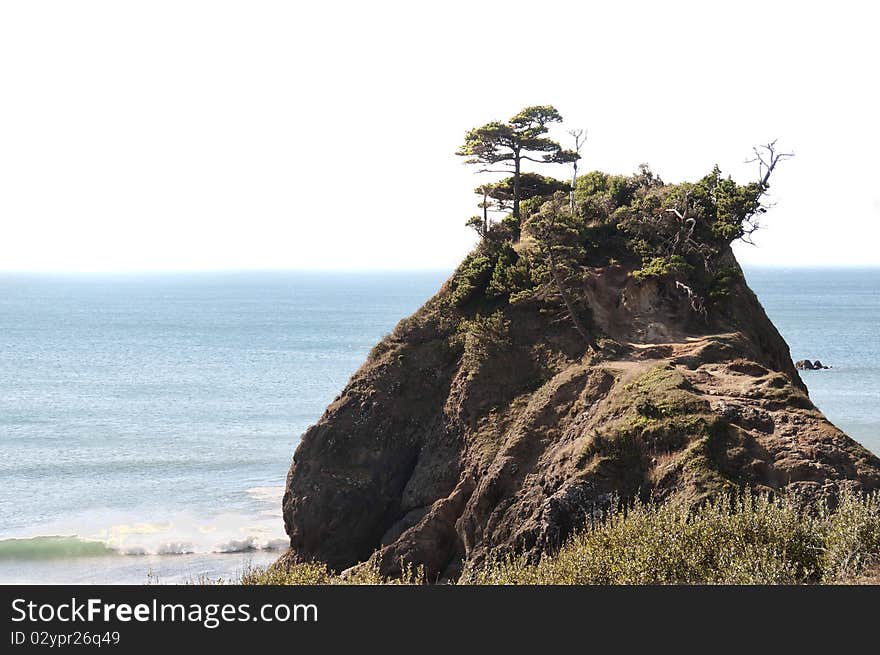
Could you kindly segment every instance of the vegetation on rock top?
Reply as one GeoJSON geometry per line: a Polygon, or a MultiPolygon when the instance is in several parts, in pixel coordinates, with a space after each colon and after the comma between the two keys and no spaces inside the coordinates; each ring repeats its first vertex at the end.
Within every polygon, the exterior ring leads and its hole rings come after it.
{"type": "Polygon", "coordinates": [[[739,272],[724,259],[733,240],[750,240],[768,206],[763,202],[774,167],[791,154],[777,152],[775,142],[754,150],[759,173],[757,181],[739,185],[716,167],[698,181],[668,184],[643,164],[634,176],[612,175],[595,170],[575,178],[573,187],[564,181],[522,171],[522,162],[576,164],[581,157],[577,150],[566,150],[546,136],[549,124],[563,121],[560,113],[550,105],[525,108],[507,123],[494,122],[468,132],[459,154],[470,156],[466,163],[484,166],[478,172],[511,172],[510,177],[478,187],[483,214],[468,221],[482,237],[479,245],[458,268],[452,280],[451,304],[461,308],[476,302],[515,303],[550,293],[565,303],[570,320],[589,342],[587,310],[578,300],[578,289],[593,268],[625,264],[635,280],[661,279],[672,282],[691,299],[695,311],[702,313],[724,297],[739,272]],[[501,221],[490,221],[489,211],[505,213],[501,221]]]}

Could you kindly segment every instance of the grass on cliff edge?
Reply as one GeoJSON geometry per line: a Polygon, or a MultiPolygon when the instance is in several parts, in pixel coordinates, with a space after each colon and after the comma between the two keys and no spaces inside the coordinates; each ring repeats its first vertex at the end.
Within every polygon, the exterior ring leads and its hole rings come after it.
{"type": "MultiPolygon", "coordinates": [[[[578,585],[583,584],[785,584],[866,582],[865,573],[880,562],[880,493],[867,496],[844,495],[834,512],[822,507],[805,513],[792,497],[761,497],[721,498],[694,511],[670,504],[641,503],[609,515],[601,524],[574,537],[556,553],[530,563],[526,558],[511,556],[478,569],[466,568],[458,584],[578,585]]],[[[285,570],[253,569],[242,575],[242,584],[296,585],[303,584],[418,584],[419,572],[411,569],[399,580],[384,579],[370,563],[347,576],[336,575],[320,563],[302,563],[285,570]]]]}

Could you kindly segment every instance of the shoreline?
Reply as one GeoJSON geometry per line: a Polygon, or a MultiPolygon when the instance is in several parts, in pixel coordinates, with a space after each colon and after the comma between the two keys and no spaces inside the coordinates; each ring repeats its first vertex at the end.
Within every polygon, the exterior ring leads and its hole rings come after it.
{"type": "Polygon", "coordinates": [[[25,584],[45,585],[58,584],[90,585],[97,584],[119,585],[174,584],[196,583],[208,580],[236,581],[244,572],[254,567],[265,567],[273,563],[283,551],[256,550],[247,552],[227,553],[156,555],[112,555],[44,560],[12,560],[0,561],[0,584],[20,585],[25,584]]]}

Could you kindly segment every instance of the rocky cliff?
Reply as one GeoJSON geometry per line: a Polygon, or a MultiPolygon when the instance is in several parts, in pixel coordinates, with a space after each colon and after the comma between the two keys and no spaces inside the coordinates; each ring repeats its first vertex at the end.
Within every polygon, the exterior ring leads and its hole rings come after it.
{"type": "MultiPolygon", "coordinates": [[[[340,571],[378,554],[384,572],[393,573],[402,561],[423,565],[429,579],[457,576],[464,562],[476,564],[508,551],[539,553],[553,549],[606,508],[613,498],[652,497],[659,501],[693,504],[722,490],[795,490],[807,500],[836,497],[842,489],[880,489],[880,460],[831,424],[813,404],[791,360],[788,347],[749,288],[729,247],[718,251],[713,268],[726,272],[722,300],[707,307],[695,304],[691,290],[670,275],[634,276],[637,263],[584,259],[570,288],[591,335],[587,343],[550,287],[516,301],[479,291],[462,295],[468,262],[419,310],[380,343],[320,420],[305,433],[294,455],[282,507],[291,550],[282,558],[320,559],[340,571]]],[[[521,259],[529,244],[526,237],[515,245],[521,259]]]]}

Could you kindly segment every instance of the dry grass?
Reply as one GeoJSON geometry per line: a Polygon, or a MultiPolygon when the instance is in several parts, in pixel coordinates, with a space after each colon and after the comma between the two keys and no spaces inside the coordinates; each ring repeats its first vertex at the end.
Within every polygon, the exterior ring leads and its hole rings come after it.
{"type": "Polygon", "coordinates": [[[880,564],[875,564],[865,570],[863,574],[854,577],[843,581],[845,584],[866,585],[880,585],[880,564]]]}
{"type": "MultiPolygon", "coordinates": [[[[794,498],[762,496],[721,497],[694,510],[671,504],[637,503],[609,515],[603,523],[576,536],[558,551],[533,562],[522,556],[510,556],[481,567],[467,567],[458,584],[497,585],[722,584],[880,584],[880,493],[865,496],[843,495],[835,511],[823,506],[804,511],[794,498]]],[[[343,584],[418,584],[423,577],[419,570],[409,569],[401,579],[389,579],[380,575],[377,564],[372,561],[338,575],[319,563],[298,563],[287,568],[251,569],[244,573],[239,583],[276,585],[343,584]]]]}
{"type": "Polygon", "coordinates": [[[424,576],[420,569],[406,567],[403,575],[398,578],[389,578],[381,575],[376,561],[372,560],[341,574],[334,573],[324,563],[312,562],[297,563],[287,567],[248,568],[237,583],[247,585],[401,585],[420,584],[424,576]]]}
{"type": "Polygon", "coordinates": [[[751,497],[721,498],[692,512],[675,505],[639,504],[609,517],[605,523],[574,538],[557,553],[532,563],[521,557],[509,557],[476,570],[466,572],[461,582],[480,584],[774,584],[837,583],[855,580],[879,560],[880,552],[880,494],[863,497],[845,495],[834,512],[822,507],[805,513],[792,498],[751,497]]]}

